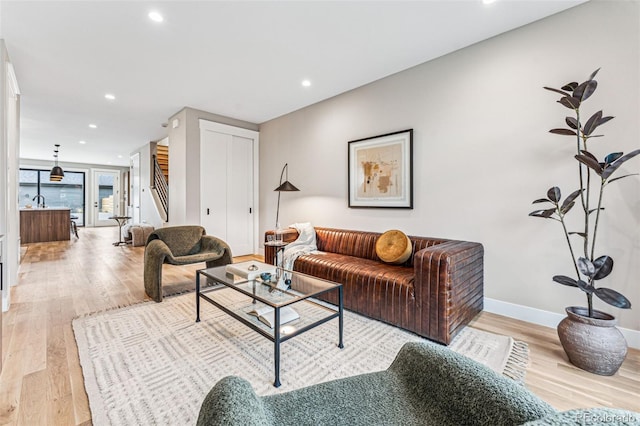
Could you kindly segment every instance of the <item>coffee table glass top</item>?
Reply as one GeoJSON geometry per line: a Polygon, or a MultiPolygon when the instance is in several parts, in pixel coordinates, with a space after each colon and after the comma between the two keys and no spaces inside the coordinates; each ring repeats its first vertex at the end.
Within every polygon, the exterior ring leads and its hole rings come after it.
{"type": "MultiPolygon", "coordinates": [[[[227,272],[224,266],[220,267],[208,268],[200,271],[201,274],[216,281],[228,287],[232,287],[236,290],[265,304],[272,307],[280,307],[315,296],[338,287],[340,285],[335,283],[300,273],[291,271],[287,271],[291,280],[291,288],[287,290],[277,288],[275,282],[265,282],[259,277],[253,280],[248,280],[227,272]]],[[[200,291],[207,292],[207,288],[200,291]]]]}

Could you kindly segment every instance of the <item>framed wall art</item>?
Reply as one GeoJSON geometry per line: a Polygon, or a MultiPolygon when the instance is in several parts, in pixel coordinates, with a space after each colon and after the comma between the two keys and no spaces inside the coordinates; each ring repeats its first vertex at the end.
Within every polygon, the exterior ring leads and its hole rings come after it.
{"type": "Polygon", "coordinates": [[[413,209],[412,141],[413,129],[402,131],[348,142],[348,167],[349,207],[356,208],[402,208],[413,209]]]}

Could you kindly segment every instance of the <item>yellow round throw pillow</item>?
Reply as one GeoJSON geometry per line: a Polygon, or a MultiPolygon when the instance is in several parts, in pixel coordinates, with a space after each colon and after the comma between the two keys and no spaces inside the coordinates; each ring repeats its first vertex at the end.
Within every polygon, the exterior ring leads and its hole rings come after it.
{"type": "Polygon", "coordinates": [[[389,230],[382,234],[376,241],[376,253],[383,262],[397,264],[401,264],[407,261],[411,255],[412,251],[412,243],[408,236],[401,231],[397,230],[389,230]]]}

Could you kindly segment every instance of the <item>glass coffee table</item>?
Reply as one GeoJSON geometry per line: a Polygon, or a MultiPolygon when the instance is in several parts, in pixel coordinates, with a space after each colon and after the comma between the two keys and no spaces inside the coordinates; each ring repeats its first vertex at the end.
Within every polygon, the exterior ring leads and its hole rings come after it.
{"type": "Polygon", "coordinates": [[[338,317],[339,348],[343,349],[343,288],[341,284],[328,281],[293,271],[286,271],[291,278],[291,288],[285,290],[276,287],[276,283],[266,282],[259,278],[248,280],[226,272],[225,266],[197,270],[196,276],[196,322],[200,322],[200,299],[205,300],[274,343],[274,366],[275,374],[274,387],[280,387],[280,344],[300,334],[312,329],[333,319],[338,317]],[[273,308],[272,316],[274,324],[280,324],[281,310],[288,311],[292,308],[299,314],[299,318],[273,328],[258,319],[254,311],[273,308]],[[338,307],[316,300],[315,297],[331,291],[338,291],[338,307]],[[201,275],[207,280],[215,282],[213,286],[200,289],[201,275]]]}

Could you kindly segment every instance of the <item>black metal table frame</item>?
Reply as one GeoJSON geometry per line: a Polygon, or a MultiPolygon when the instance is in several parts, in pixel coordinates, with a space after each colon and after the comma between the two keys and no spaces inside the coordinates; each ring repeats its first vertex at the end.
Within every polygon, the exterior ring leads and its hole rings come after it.
{"type": "MultiPolygon", "coordinates": [[[[273,335],[252,322],[241,316],[207,296],[206,293],[228,288],[250,297],[256,296],[246,292],[241,289],[223,283],[208,275],[205,275],[206,278],[220,283],[220,285],[206,290],[203,294],[200,289],[200,277],[206,269],[197,270],[196,277],[196,323],[200,321],[200,298],[204,299],[224,312],[270,340],[274,343],[274,366],[275,374],[274,387],[280,387],[280,344],[296,336],[314,328],[337,317],[339,318],[339,342],[338,346],[340,349],[344,348],[343,341],[343,330],[344,326],[343,309],[343,286],[339,283],[335,283],[336,287],[314,294],[314,297],[330,291],[338,290],[339,296],[338,310],[332,314],[283,336],[281,335],[280,328],[276,325],[280,324],[280,310],[282,307],[301,302],[311,303],[326,309],[330,309],[323,305],[315,302],[306,298],[292,301],[289,303],[274,308],[274,324],[273,335]]],[[[260,297],[254,298],[263,302],[260,297]]]]}

